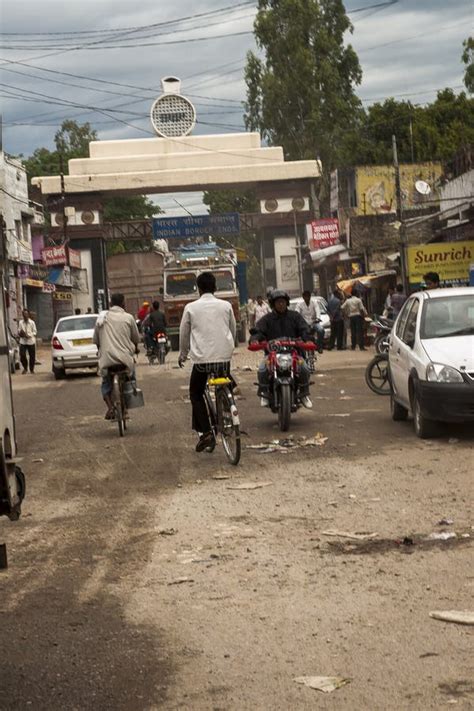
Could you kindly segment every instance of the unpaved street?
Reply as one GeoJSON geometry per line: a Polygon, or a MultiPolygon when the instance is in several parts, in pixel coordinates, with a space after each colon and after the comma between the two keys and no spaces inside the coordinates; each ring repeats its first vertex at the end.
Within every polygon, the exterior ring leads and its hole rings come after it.
{"type": "MultiPolygon", "coordinates": [[[[290,431],[295,438],[321,433],[327,440],[322,446],[269,453],[245,448],[238,468],[227,465],[221,447],[212,454],[195,454],[187,392],[188,371],[177,370],[173,353],[164,369],[141,364],[137,373],[146,398],[146,408],[134,411],[127,436],[120,441],[115,425],[105,422],[97,377],[77,374],[56,383],[50,375],[47,350],[36,376],[14,376],[19,447],[27,480],[27,496],[19,523],[0,522],[2,538],[8,545],[9,569],[0,573],[3,652],[0,679],[0,709],[145,711],[181,709],[236,711],[304,709],[356,710],[474,708],[473,628],[431,619],[429,611],[474,609],[473,432],[468,428],[449,427],[441,440],[417,441],[410,422],[392,423],[387,398],[371,394],[362,374],[370,353],[324,353],[312,390],[314,410],[297,412],[290,431]],[[329,694],[295,683],[295,676],[347,677],[351,682],[329,694]],[[458,534],[449,540],[425,539],[444,530],[458,534]],[[230,488],[240,483],[269,484],[255,489],[230,488]],[[437,523],[445,517],[455,522],[445,528],[437,523]],[[375,535],[341,538],[340,533],[375,535]]],[[[275,416],[259,407],[254,385],[258,355],[241,350],[234,361],[243,399],[238,402],[247,446],[279,438],[275,416]]]]}

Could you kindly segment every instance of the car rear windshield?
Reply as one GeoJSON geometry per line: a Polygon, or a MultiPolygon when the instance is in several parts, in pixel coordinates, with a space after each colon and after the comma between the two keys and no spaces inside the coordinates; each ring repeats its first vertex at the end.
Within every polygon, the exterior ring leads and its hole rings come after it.
{"type": "Polygon", "coordinates": [[[434,298],[426,300],[423,311],[421,323],[420,335],[421,339],[439,338],[466,335],[474,335],[474,293],[453,297],[434,298]]]}
{"type": "Polygon", "coordinates": [[[56,332],[66,332],[88,330],[94,329],[97,318],[97,316],[84,316],[61,320],[57,325],[56,332]]]}

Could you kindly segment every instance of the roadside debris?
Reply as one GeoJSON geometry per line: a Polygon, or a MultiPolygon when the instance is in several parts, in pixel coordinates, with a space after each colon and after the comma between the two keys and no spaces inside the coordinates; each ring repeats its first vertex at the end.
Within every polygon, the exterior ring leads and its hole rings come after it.
{"type": "Polygon", "coordinates": [[[302,684],[310,688],[321,691],[325,693],[330,693],[339,688],[351,682],[351,680],[347,678],[337,677],[311,676],[303,676],[301,677],[294,678],[294,681],[299,684],[302,684]]]}
{"type": "Polygon", "coordinates": [[[44,459],[42,458],[36,458],[32,460],[34,464],[35,463],[44,463],[44,459]]]}
{"type": "Polygon", "coordinates": [[[265,487],[270,485],[274,482],[268,481],[266,482],[246,482],[239,484],[231,485],[226,487],[227,489],[236,490],[252,490],[265,487]]]}
{"type": "Polygon", "coordinates": [[[166,536],[172,536],[177,534],[178,530],[173,528],[169,528],[167,529],[161,529],[158,531],[159,535],[166,536]]]}
{"type": "Polygon", "coordinates": [[[455,520],[447,518],[442,518],[437,524],[438,526],[442,526],[453,525],[455,520]]]}
{"type": "Polygon", "coordinates": [[[459,443],[459,439],[457,438],[451,437],[453,438],[449,438],[448,443],[451,444],[455,444],[459,443]]]}
{"type": "Polygon", "coordinates": [[[335,530],[331,529],[331,530],[322,531],[321,535],[333,537],[337,537],[346,538],[353,540],[367,540],[375,538],[379,535],[375,532],[371,533],[360,533],[354,532],[354,533],[343,531],[335,530]]]}
{"type": "Polygon", "coordinates": [[[177,585],[187,583],[193,583],[194,579],[187,577],[182,577],[175,580],[168,582],[168,585],[177,585]]]}
{"type": "Polygon", "coordinates": [[[286,453],[291,449],[310,447],[323,446],[326,442],[328,438],[321,433],[317,432],[315,436],[310,438],[303,436],[296,439],[291,436],[285,439],[278,439],[254,445],[246,445],[246,449],[254,449],[263,453],[279,452],[286,453]]]}
{"type": "Polygon", "coordinates": [[[427,538],[429,540],[447,540],[458,537],[457,536],[456,532],[442,531],[440,532],[434,532],[430,534],[427,538]]]}
{"type": "Polygon", "coordinates": [[[443,621],[456,623],[466,625],[474,625],[474,611],[463,610],[459,611],[453,610],[448,611],[433,611],[429,613],[431,618],[443,621]]]}
{"type": "Polygon", "coordinates": [[[244,366],[240,369],[243,371],[244,371],[248,372],[253,370],[251,366],[247,365],[244,366]]]}
{"type": "Polygon", "coordinates": [[[230,475],[215,475],[211,478],[213,478],[213,480],[227,480],[231,478],[230,475]]]}

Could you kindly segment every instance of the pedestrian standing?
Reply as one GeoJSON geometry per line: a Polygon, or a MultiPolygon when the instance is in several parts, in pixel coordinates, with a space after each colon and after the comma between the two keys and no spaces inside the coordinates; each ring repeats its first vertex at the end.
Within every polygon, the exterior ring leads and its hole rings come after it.
{"type": "Polygon", "coordinates": [[[392,315],[393,319],[396,319],[403,305],[407,299],[407,297],[403,290],[402,284],[398,284],[394,293],[391,298],[391,304],[393,316],[392,315]]]}
{"type": "Polygon", "coordinates": [[[392,298],[395,292],[394,287],[389,287],[388,290],[386,299],[384,303],[384,307],[383,316],[386,318],[393,319],[393,311],[392,298]]]}
{"type": "Polygon", "coordinates": [[[22,314],[23,318],[19,321],[18,328],[18,333],[20,341],[20,359],[23,369],[22,374],[27,374],[28,368],[33,375],[36,359],[36,340],[37,330],[35,322],[32,320],[28,309],[23,309],[22,314]]]}
{"type": "Polygon", "coordinates": [[[329,345],[329,350],[332,350],[336,343],[337,347],[337,350],[343,350],[344,330],[344,317],[342,311],[342,294],[337,290],[335,290],[329,300],[327,308],[331,324],[331,329],[329,345]]]}
{"type": "Polygon", "coordinates": [[[254,299],[250,298],[249,298],[247,302],[246,308],[247,312],[249,328],[253,328],[255,325],[255,315],[256,303],[254,299]]]}
{"type": "Polygon", "coordinates": [[[267,314],[271,312],[269,305],[264,301],[262,296],[257,296],[257,298],[254,310],[254,325],[257,324],[260,319],[267,314]]]}
{"type": "Polygon", "coordinates": [[[359,297],[356,292],[349,297],[342,306],[342,313],[349,318],[351,335],[351,349],[355,350],[357,344],[361,351],[366,350],[364,346],[364,320],[367,313],[362,301],[359,297]]]}

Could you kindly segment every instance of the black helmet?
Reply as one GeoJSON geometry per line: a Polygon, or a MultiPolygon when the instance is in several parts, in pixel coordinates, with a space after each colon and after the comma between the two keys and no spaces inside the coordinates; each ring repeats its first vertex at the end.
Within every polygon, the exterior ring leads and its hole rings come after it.
{"type": "Polygon", "coordinates": [[[286,300],[287,306],[291,305],[290,304],[290,299],[288,294],[286,291],[279,289],[274,289],[269,296],[269,303],[272,308],[274,307],[274,304],[276,300],[282,298],[286,300]]]}

